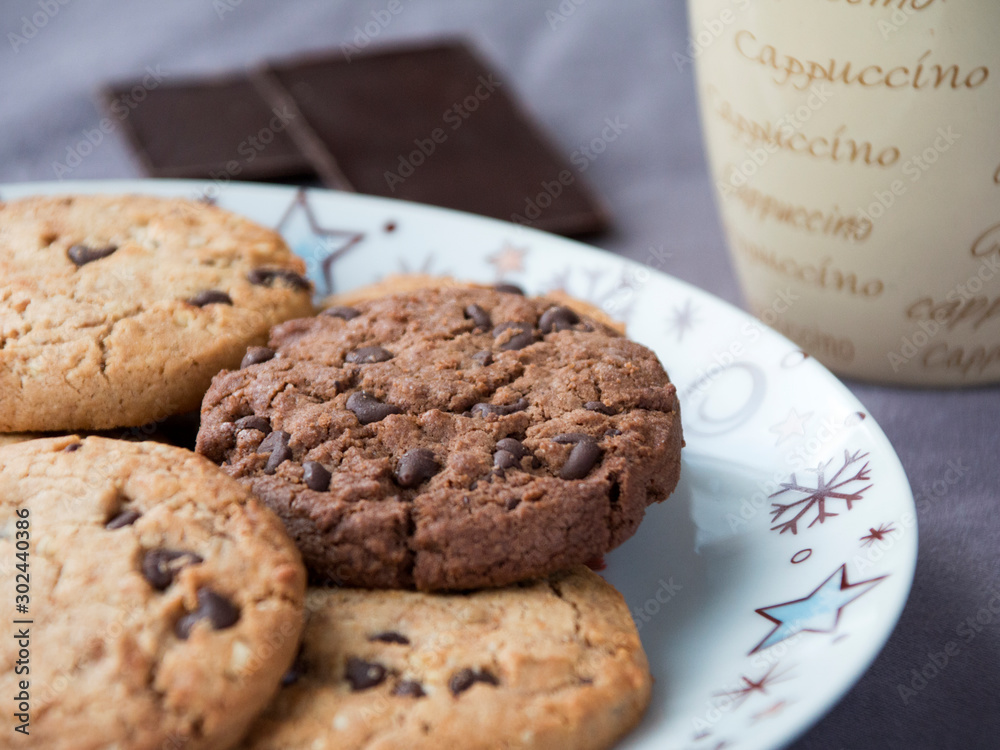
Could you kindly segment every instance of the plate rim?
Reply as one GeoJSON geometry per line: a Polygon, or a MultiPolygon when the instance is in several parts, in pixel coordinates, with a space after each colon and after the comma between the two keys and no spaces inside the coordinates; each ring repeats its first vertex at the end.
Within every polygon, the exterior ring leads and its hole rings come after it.
{"type": "MultiPolygon", "coordinates": [[[[603,262],[614,261],[661,276],[695,297],[709,300],[743,323],[751,323],[762,328],[765,335],[796,349],[798,345],[736,305],[667,272],[589,244],[528,226],[448,208],[398,199],[321,188],[262,182],[229,181],[220,185],[217,180],[141,178],[121,178],[35,181],[0,183],[0,202],[36,195],[52,195],[78,193],[143,194],[143,185],[163,189],[159,194],[186,191],[188,199],[215,187],[220,196],[229,192],[246,194],[276,192],[292,195],[302,191],[334,199],[387,207],[402,205],[447,221],[457,221],[485,226],[492,230],[561,245],[568,251],[599,259],[603,262]]],[[[919,552],[919,522],[911,486],[899,455],[877,420],[873,418],[865,424],[875,440],[887,448],[886,457],[891,457],[891,467],[907,494],[900,500],[912,516],[912,555],[897,559],[898,574],[906,582],[897,609],[882,621],[885,625],[882,631],[865,639],[863,652],[850,676],[833,690],[823,705],[785,724],[786,729],[775,748],[787,747],[815,726],[837,706],[869,670],[894,633],[911,595],[919,552]]],[[[814,360],[814,365],[840,398],[864,407],[860,399],[829,369],[814,360]]]]}

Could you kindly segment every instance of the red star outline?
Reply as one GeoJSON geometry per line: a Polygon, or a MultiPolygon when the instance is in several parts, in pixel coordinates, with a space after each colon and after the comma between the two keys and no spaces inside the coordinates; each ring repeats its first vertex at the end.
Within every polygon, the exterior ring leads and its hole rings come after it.
{"type": "Polygon", "coordinates": [[[801,627],[795,634],[803,632],[835,632],[844,608],[883,580],[888,578],[888,574],[853,583],[848,582],[846,564],[843,564],[805,597],[756,609],[756,613],[774,623],[774,627],[763,640],[752,649],[748,655],[761,651],[776,632],[785,625],[785,621],[771,615],[767,611],[807,601],[817,594],[839,573],[840,577],[839,592],[861,587],[868,587],[846,601],[838,607],[834,617],[833,627],[829,630],[818,630],[810,628],[801,627]]]}

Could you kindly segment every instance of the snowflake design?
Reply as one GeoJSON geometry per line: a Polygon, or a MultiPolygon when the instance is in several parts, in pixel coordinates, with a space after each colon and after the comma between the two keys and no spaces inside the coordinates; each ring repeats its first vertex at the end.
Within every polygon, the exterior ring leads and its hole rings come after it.
{"type": "Polygon", "coordinates": [[[852,510],[852,503],[862,499],[863,493],[871,487],[872,483],[852,492],[847,491],[848,485],[870,481],[869,462],[865,461],[859,469],[855,467],[870,454],[859,451],[852,453],[845,450],[842,466],[827,480],[826,472],[833,459],[820,464],[813,470],[817,475],[815,486],[811,487],[799,483],[794,472],[789,481],[781,484],[782,489],[769,497],[773,498],[789,493],[799,493],[801,498],[788,503],[774,502],[770,511],[775,525],[770,529],[797,534],[799,523],[814,509],[817,516],[806,527],[824,523],[827,518],[840,515],[829,510],[827,504],[828,500],[844,500],[848,511],[852,510]],[[783,518],[790,513],[790,518],[783,518]]]}
{"type": "Polygon", "coordinates": [[[401,273],[405,274],[450,275],[447,270],[434,271],[436,260],[435,253],[428,253],[418,265],[415,261],[412,267],[408,259],[402,258],[398,258],[398,266],[401,273]]]}
{"type": "Polygon", "coordinates": [[[876,541],[881,541],[889,534],[896,531],[896,528],[890,524],[882,524],[875,528],[869,528],[869,534],[860,538],[862,547],[869,547],[874,545],[876,541]]]}

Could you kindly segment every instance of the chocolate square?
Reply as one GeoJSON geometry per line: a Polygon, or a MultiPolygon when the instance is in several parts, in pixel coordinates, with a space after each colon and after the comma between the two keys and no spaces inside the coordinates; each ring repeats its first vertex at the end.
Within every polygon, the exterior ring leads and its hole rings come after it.
{"type": "Polygon", "coordinates": [[[296,108],[302,116],[294,118],[290,126],[327,185],[348,186],[361,192],[443,206],[565,233],[586,233],[604,228],[605,214],[571,164],[553,149],[514,100],[508,81],[485,66],[463,43],[449,43],[437,45],[384,48],[376,52],[354,55],[330,55],[267,66],[255,78],[266,98],[296,108]]]}
{"type": "Polygon", "coordinates": [[[264,99],[247,75],[235,74],[223,77],[182,82],[160,82],[154,87],[135,82],[111,85],[101,93],[111,120],[120,122],[146,172],[153,177],[261,180],[312,176],[315,172],[309,160],[288,134],[288,114],[264,99]]]}
{"type": "Polygon", "coordinates": [[[462,42],[450,42],[326,55],[267,65],[249,74],[177,82],[154,79],[111,85],[101,95],[112,120],[118,120],[146,171],[150,176],[279,181],[315,181],[317,175],[327,187],[427,203],[467,211],[566,234],[583,234],[605,228],[605,212],[573,166],[548,143],[514,99],[507,81],[484,65],[462,42]]]}

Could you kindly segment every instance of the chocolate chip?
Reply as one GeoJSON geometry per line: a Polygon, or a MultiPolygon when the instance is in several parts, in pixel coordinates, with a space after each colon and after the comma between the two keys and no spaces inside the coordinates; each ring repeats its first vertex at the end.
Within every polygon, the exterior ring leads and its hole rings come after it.
{"type": "Polygon", "coordinates": [[[396,467],[395,476],[397,483],[404,488],[411,488],[417,486],[437,473],[440,467],[432,451],[428,449],[421,448],[407,451],[400,459],[396,467]]]}
{"type": "Polygon", "coordinates": [[[530,451],[517,439],[508,437],[497,441],[495,448],[509,452],[519,459],[529,455],[530,451]]]}
{"type": "MultiPolygon", "coordinates": [[[[251,415],[239,419],[234,423],[237,430],[257,430],[267,435],[271,432],[271,426],[269,420],[263,417],[251,415]]],[[[261,451],[258,447],[258,452],[268,452],[266,451],[261,451]]]]}
{"type": "Polygon", "coordinates": [[[175,628],[176,635],[182,639],[187,639],[194,625],[199,621],[207,620],[214,630],[221,630],[231,627],[239,620],[240,614],[239,609],[227,598],[209,589],[203,587],[197,591],[198,606],[195,610],[181,617],[175,628]]]}
{"type": "Polygon", "coordinates": [[[193,552],[161,548],[147,550],[141,565],[142,572],[147,581],[157,590],[165,590],[173,581],[175,576],[182,568],[203,562],[203,558],[193,552]]]}
{"type": "Polygon", "coordinates": [[[262,363],[271,360],[276,354],[275,350],[267,347],[259,346],[253,346],[248,349],[240,364],[240,369],[253,365],[262,363]]]}
{"type": "Polygon", "coordinates": [[[105,528],[109,530],[113,530],[132,525],[142,515],[138,511],[132,510],[123,510],[112,518],[105,524],[105,528]]]}
{"type": "Polygon", "coordinates": [[[613,415],[616,413],[614,409],[600,401],[589,401],[584,404],[584,409],[600,413],[606,415],[613,415]]]}
{"type": "Polygon", "coordinates": [[[512,351],[519,350],[535,342],[535,336],[532,324],[524,322],[509,322],[498,325],[493,331],[493,336],[496,338],[508,330],[515,329],[519,332],[508,339],[499,347],[501,351],[512,351]]]}
{"type": "Polygon", "coordinates": [[[584,440],[593,440],[590,436],[583,433],[565,433],[554,436],[552,440],[557,443],[564,444],[574,444],[584,440]]]}
{"type": "Polygon", "coordinates": [[[476,304],[469,304],[464,311],[465,317],[472,320],[476,327],[483,330],[487,330],[491,327],[492,323],[490,316],[482,307],[476,304]]]}
{"type": "Polygon", "coordinates": [[[622,431],[618,429],[614,428],[610,428],[604,432],[604,436],[609,437],[613,437],[621,435],[622,431]]]}
{"type": "Polygon", "coordinates": [[[493,286],[493,289],[499,292],[519,295],[524,297],[525,293],[521,287],[511,283],[501,283],[493,286]]]}
{"type": "Polygon", "coordinates": [[[373,396],[363,391],[357,391],[350,394],[346,403],[347,409],[353,412],[361,424],[368,424],[380,421],[389,415],[402,413],[401,409],[394,405],[385,403],[373,396]]]}
{"type": "Polygon", "coordinates": [[[506,416],[526,409],[529,405],[526,399],[522,398],[513,404],[505,405],[498,405],[486,403],[478,403],[473,406],[471,410],[471,416],[476,417],[486,417],[493,414],[500,416],[506,416]]]}
{"type": "Polygon", "coordinates": [[[281,280],[294,289],[301,290],[309,290],[312,286],[306,279],[299,274],[286,269],[265,269],[261,268],[252,270],[247,277],[252,284],[273,287],[275,280],[281,280]]]}
{"type": "Polygon", "coordinates": [[[357,657],[351,657],[347,660],[345,677],[354,691],[360,691],[374,687],[382,683],[387,678],[387,670],[381,665],[363,660],[357,657]]]}
{"type": "Polygon", "coordinates": [[[409,645],[410,643],[409,639],[397,632],[393,631],[386,631],[370,636],[368,640],[394,644],[409,645]]]}
{"type": "Polygon", "coordinates": [[[364,364],[384,362],[392,359],[394,355],[387,350],[379,346],[366,346],[348,353],[345,358],[345,362],[357,364],[364,364]]]}
{"type": "Polygon", "coordinates": [[[210,304],[219,304],[232,305],[233,301],[227,293],[216,290],[206,290],[199,293],[185,301],[194,307],[203,307],[210,304]]]}
{"type": "Polygon", "coordinates": [[[392,689],[392,695],[402,697],[408,697],[419,698],[425,696],[425,692],[420,683],[412,680],[402,680],[392,689]]]}
{"type": "Polygon", "coordinates": [[[475,683],[480,682],[495,686],[499,685],[498,679],[488,671],[484,670],[475,670],[466,668],[461,670],[453,675],[449,682],[449,688],[454,696],[456,696],[472,687],[475,683]]]}
{"type": "Polygon", "coordinates": [[[262,440],[257,449],[256,453],[271,453],[264,469],[265,474],[274,474],[280,464],[291,459],[293,455],[289,445],[291,435],[283,430],[277,430],[270,433],[262,440]]]}
{"type": "Polygon", "coordinates": [[[548,309],[541,316],[539,322],[539,327],[543,333],[549,333],[570,328],[581,321],[579,317],[572,309],[566,307],[556,306],[548,309]]]}
{"type": "Polygon", "coordinates": [[[586,476],[602,457],[603,451],[593,438],[586,437],[575,444],[559,475],[561,479],[569,480],[580,479],[586,476]]]}
{"type": "Polygon", "coordinates": [[[309,489],[320,492],[325,492],[329,489],[331,477],[331,472],[326,469],[323,465],[315,461],[306,461],[302,464],[303,468],[303,481],[309,489]]]}
{"type": "Polygon", "coordinates": [[[261,442],[258,447],[256,452],[261,453],[271,453],[275,449],[289,443],[291,435],[283,430],[278,430],[269,433],[261,442]]]}
{"type": "Polygon", "coordinates": [[[494,467],[501,470],[515,467],[519,467],[520,459],[512,453],[508,451],[501,449],[494,452],[494,467]]]}
{"type": "Polygon", "coordinates": [[[361,315],[361,312],[355,308],[343,306],[336,306],[325,309],[320,314],[330,317],[340,318],[346,321],[353,319],[361,315]]]}
{"type": "Polygon", "coordinates": [[[482,366],[487,366],[493,363],[493,357],[491,352],[487,350],[478,352],[472,356],[473,360],[482,366]]]}
{"type": "Polygon", "coordinates": [[[284,462],[293,458],[293,453],[290,447],[286,444],[281,444],[272,450],[264,469],[264,473],[270,475],[274,474],[279,466],[284,462]]]}
{"type": "Polygon", "coordinates": [[[74,452],[82,447],[82,443],[71,443],[66,446],[63,450],[63,452],[74,452]]]}
{"type": "Polygon", "coordinates": [[[521,501],[520,498],[510,498],[505,502],[505,507],[507,511],[512,511],[517,508],[521,501]]]}
{"type": "Polygon", "coordinates": [[[78,267],[82,266],[86,264],[109,256],[117,250],[117,246],[109,246],[101,248],[95,248],[80,244],[75,244],[68,249],[67,254],[71,261],[78,267]]]}

